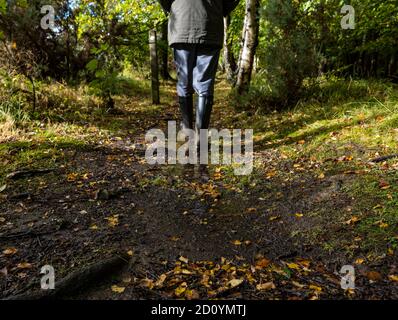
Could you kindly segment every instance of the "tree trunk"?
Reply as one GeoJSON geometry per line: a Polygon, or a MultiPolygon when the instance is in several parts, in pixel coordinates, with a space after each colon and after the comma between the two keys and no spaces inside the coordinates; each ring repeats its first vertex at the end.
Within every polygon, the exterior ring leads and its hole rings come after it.
{"type": "Polygon", "coordinates": [[[169,63],[168,62],[169,55],[168,54],[169,50],[168,49],[168,26],[167,22],[166,22],[161,25],[160,44],[161,44],[160,53],[160,70],[161,76],[163,80],[168,80],[172,79],[169,72],[168,67],[169,63]]]}
{"type": "Polygon", "coordinates": [[[235,84],[236,80],[236,75],[237,65],[235,57],[232,50],[232,40],[228,31],[228,29],[230,25],[230,20],[231,22],[230,16],[228,16],[224,18],[224,53],[223,51],[224,59],[224,65],[227,76],[227,79],[230,83],[235,84]]]}
{"type": "Polygon", "coordinates": [[[246,93],[250,85],[253,68],[255,54],[258,43],[259,29],[259,14],[260,0],[246,0],[246,7],[244,24],[243,29],[242,46],[238,68],[238,73],[236,87],[239,94],[246,93]]]}

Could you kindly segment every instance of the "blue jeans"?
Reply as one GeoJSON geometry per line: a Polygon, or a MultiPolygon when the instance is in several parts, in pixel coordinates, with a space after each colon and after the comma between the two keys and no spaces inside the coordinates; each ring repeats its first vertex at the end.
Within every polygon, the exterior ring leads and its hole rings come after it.
{"type": "Polygon", "coordinates": [[[200,96],[212,96],[214,93],[215,78],[221,49],[217,47],[211,47],[199,44],[184,44],[182,43],[173,45],[174,55],[174,59],[177,71],[178,80],[177,87],[178,96],[183,97],[191,95],[195,92],[200,96]]]}

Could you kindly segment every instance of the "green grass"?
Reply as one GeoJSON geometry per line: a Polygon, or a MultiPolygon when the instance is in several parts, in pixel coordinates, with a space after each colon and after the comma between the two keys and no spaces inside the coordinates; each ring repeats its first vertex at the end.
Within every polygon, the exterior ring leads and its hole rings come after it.
{"type": "MultiPolygon", "coordinates": [[[[321,87],[313,96],[299,102],[294,108],[281,112],[259,112],[254,109],[262,106],[254,106],[252,111],[229,115],[225,122],[236,127],[253,128],[255,132],[256,146],[260,148],[278,148],[292,157],[315,156],[320,160],[333,156],[337,157],[351,151],[344,148],[353,143],[359,144],[367,149],[365,156],[370,157],[376,152],[385,153],[397,148],[398,128],[398,86],[380,81],[367,81],[363,80],[355,81],[334,80],[324,83],[321,87]],[[301,147],[297,148],[298,142],[302,143],[301,147]]],[[[356,151],[352,150],[355,155],[356,151]]]]}

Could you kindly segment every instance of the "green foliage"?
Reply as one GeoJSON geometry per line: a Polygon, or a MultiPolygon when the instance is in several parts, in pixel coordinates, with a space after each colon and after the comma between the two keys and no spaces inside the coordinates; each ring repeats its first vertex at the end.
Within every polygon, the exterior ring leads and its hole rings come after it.
{"type": "Polygon", "coordinates": [[[7,100],[3,101],[0,102],[0,123],[4,122],[21,123],[29,120],[29,116],[28,115],[24,110],[24,104],[23,99],[19,96],[13,96],[7,100]]]}
{"type": "Polygon", "coordinates": [[[294,104],[300,96],[300,92],[302,88],[304,79],[316,76],[318,55],[315,50],[314,40],[312,36],[312,31],[305,22],[305,13],[299,2],[288,0],[269,0],[263,8],[262,13],[263,17],[262,24],[262,35],[261,40],[264,45],[259,48],[258,54],[260,61],[260,67],[263,67],[257,78],[257,87],[252,90],[251,94],[255,96],[259,92],[263,97],[264,103],[273,105],[279,108],[294,104]]]}

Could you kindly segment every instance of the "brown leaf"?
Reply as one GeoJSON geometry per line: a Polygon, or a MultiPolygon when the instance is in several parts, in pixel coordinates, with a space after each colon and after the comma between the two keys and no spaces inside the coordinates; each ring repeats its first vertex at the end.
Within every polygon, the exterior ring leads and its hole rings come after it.
{"type": "Polygon", "coordinates": [[[3,252],[4,255],[13,255],[19,251],[15,248],[6,248],[3,252]]]}
{"type": "Polygon", "coordinates": [[[32,268],[32,264],[31,264],[27,262],[23,262],[18,264],[17,263],[17,268],[20,269],[28,269],[32,268]]]}
{"type": "Polygon", "coordinates": [[[389,189],[391,187],[389,183],[388,182],[384,180],[380,180],[379,183],[379,188],[383,190],[389,189]]]}
{"type": "Polygon", "coordinates": [[[258,261],[257,262],[255,267],[257,268],[255,269],[261,269],[265,268],[270,264],[270,260],[269,260],[265,258],[262,259],[258,261]]]}
{"type": "Polygon", "coordinates": [[[276,287],[273,282],[265,282],[267,283],[260,284],[259,283],[256,287],[257,290],[262,291],[269,290],[277,288],[276,287]]]}
{"type": "Polygon", "coordinates": [[[230,288],[234,288],[238,286],[243,283],[244,280],[242,279],[232,279],[234,280],[230,280],[227,284],[230,288]]]}
{"type": "Polygon", "coordinates": [[[369,280],[374,281],[378,281],[382,280],[382,276],[379,272],[375,271],[371,271],[366,274],[368,275],[366,275],[369,280]]]}

